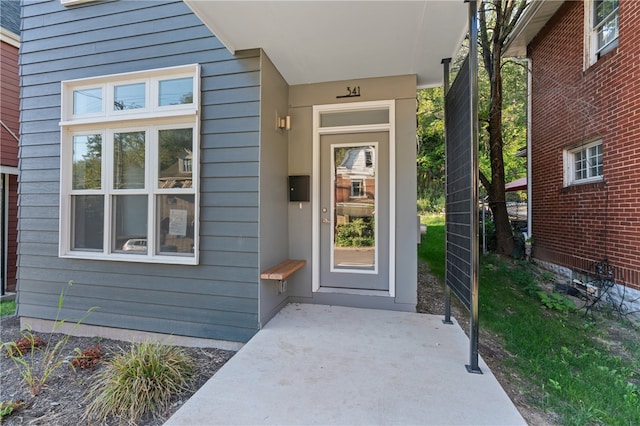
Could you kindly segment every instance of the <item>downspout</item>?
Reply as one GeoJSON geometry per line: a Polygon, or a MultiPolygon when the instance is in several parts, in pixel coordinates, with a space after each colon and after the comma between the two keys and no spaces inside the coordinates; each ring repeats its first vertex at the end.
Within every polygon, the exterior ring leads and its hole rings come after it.
{"type": "Polygon", "coordinates": [[[533,237],[532,224],[532,206],[533,202],[532,195],[532,134],[531,130],[532,126],[532,69],[531,64],[532,62],[530,58],[526,58],[527,72],[527,233],[529,238],[533,237]]]}

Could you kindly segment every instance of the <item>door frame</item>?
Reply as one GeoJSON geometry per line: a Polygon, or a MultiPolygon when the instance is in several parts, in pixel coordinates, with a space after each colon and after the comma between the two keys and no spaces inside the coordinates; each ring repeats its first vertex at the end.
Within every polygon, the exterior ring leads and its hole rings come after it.
{"type": "Polygon", "coordinates": [[[312,292],[318,292],[345,293],[367,295],[395,297],[395,238],[396,194],[395,105],[395,100],[376,101],[318,105],[313,105],[313,136],[312,159],[312,268],[312,292]],[[388,268],[389,272],[389,286],[388,291],[372,290],[362,290],[320,287],[320,212],[319,208],[320,204],[321,167],[320,160],[320,136],[330,134],[340,134],[374,132],[388,132],[389,144],[389,238],[388,244],[389,250],[388,268]],[[329,127],[320,127],[320,118],[323,113],[347,112],[369,110],[380,110],[385,108],[389,113],[388,123],[329,127]]]}

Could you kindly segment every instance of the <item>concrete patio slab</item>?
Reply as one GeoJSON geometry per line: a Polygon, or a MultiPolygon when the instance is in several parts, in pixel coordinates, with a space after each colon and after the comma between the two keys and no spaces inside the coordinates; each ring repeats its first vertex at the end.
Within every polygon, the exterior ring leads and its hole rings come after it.
{"type": "Polygon", "coordinates": [[[464,366],[469,362],[469,340],[458,325],[444,325],[440,316],[410,313],[303,304],[290,304],[284,308],[167,421],[164,425],[312,425],[384,425],[388,424],[435,425],[522,425],[526,423],[482,359],[478,363],[484,374],[469,374],[464,366]]]}

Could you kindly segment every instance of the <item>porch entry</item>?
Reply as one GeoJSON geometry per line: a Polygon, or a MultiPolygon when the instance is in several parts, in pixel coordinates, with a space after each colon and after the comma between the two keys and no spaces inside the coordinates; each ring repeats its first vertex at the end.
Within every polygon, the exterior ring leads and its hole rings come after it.
{"type": "Polygon", "coordinates": [[[393,100],[350,104],[314,106],[314,151],[313,224],[314,228],[313,259],[313,291],[365,294],[395,296],[394,270],[395,240],[394,232],[395,208],[394,187],[395,183],[394,104],[393,100]]]}

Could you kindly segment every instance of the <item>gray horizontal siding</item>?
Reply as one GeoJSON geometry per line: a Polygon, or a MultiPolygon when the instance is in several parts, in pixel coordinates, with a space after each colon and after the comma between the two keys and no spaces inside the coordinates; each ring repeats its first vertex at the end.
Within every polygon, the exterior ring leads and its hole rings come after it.
{"type": "Polygon", "coordinates": [[[65,300],[63,317],[80,317],[90,306],[101,306],[84,323],[210,338],[246,341],[256,332],[258,325],[258,206],[260,67],[259,52],[241,52],[233,57],[181,1],[93,2],[65,9],[58,1],[24,3],[21,56],[22,110],[20,165],[21,173],[20,202],[19,315],[55,319],[58,295],[69,280],[75,283],[65,300]],[[201,182],[200,265],[190,266],[65,259],[57,257],[59,236],[60,100],[61,81],[66,80],[180,65],[201,63],[201,182]]]}

